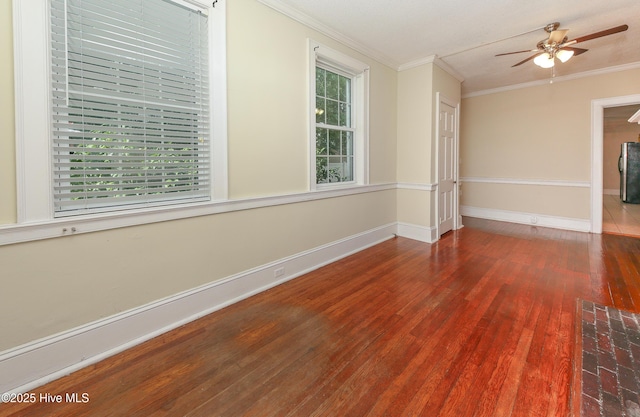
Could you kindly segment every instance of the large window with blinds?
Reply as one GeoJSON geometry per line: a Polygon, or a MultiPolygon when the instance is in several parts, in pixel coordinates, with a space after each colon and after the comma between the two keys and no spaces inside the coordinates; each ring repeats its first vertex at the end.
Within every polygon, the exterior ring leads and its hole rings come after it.
{"type": "Polygon", "coordinates": [[[53,210],[56,217],[207,200],[211,198],[211,137],[209,20],[207,10],[190,1],[164,0],[51,0],[50,25],[51,94],[53,210]]]}

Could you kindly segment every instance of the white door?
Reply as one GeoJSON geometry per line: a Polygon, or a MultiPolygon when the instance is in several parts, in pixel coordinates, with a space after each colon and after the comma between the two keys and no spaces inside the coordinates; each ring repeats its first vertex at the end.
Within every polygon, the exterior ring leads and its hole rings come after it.
{"type": "Polygon", "coordinates": [[[456,108],[440,100],[439,105],[438,144],[438,234],[439,236],[455,228],[455,222],[457,214],[457,182],[456,177],[457,171],[456,163],[457,159],[456,132],[457,125],[456,116],[456,108]]]}

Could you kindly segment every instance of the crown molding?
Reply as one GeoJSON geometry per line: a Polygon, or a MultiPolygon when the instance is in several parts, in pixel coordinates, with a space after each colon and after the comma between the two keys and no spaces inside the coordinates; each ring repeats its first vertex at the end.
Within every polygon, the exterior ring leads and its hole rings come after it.
{"type": "Polygon", "coordinates": [[[415,60],[402,65],[398,67],[398,71],[402,71],[417,67],[422,65],[429,64],[433,64],[437,66],[462,83],[464,81],[464,77],[460,74],[451,66],[436,55],[431,55],[426,57],[415,60]]]}
{"type": "Polygon", "coordinates": [[[402,71],[417,67],[422,65],[435,63],[437,58],[437,55],[431,55],[426,57],[425,57],[403,64],[398,67],[398,71],[402,71]]]}
{"type": "Polygon", "coordinates": [[[397,71],[401,71],[419,66],[425,64],[433,63],[453,77],[462,83],[465,78],[452,67],[436,55],[429,56],[401,65],[394,60],[378,51],[368,47],[337,31],[318,21],[312,17],[306,14],[301,12],[279,0],[256,0],[259,2],[292,19],[361,53],[397,71]]]}
{"type": "Polygon", "coordinates": [[[326,36],[337,41],[374,60],[393,69],[398,70],[399,64],[392,59],[378,51],[370,48],[357,41],[350,38],[318,21],[310,16],[295,9],[279,0],[257,0],[257,1],[286,16],[312,29],[317,31],[326,36]]]}
{"type": "MultiPolygon", "coordinates": [[[[600,69],[587,71],[568,75],[555,77],[552,79],[554,83],[559,82],[564,82],[582,78],[636,69],[640,68],[640,61],[632,63],[608,67],[600,69]]],[[[549,84],[549,79],[544,79],[502,87],[463,94],[462,98],[469,98],[520,89],[537,86],[549,84]]]]}

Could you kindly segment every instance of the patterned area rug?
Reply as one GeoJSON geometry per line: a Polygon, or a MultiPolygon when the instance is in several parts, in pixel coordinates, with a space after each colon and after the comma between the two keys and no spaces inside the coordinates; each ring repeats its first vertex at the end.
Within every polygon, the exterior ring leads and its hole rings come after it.
{"type": "Polygon", "coordinates": [[[580,372],[580,416],[585,417],[619,416],[640,417],[640,315],[578,299],[578,325],[581,336],[578,341],[581,346],[582,357],[577,357],[576,372],[580,372]]]}

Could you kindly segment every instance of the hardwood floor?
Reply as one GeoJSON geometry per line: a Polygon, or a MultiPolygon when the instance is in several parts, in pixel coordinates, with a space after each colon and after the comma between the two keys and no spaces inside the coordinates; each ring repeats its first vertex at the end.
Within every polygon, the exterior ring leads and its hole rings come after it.
{"type": "Polygon", "coordinates": [[[465,218],[465,228],[449,233],[433,245],[402,238],[394,238],[239,303],[35,390],[35,394],[87,393],[88,403],[0,405],[0,415],[67,416],[418,416],[567,416],[570,412],[576,319],[576,299],[580,298],[640,313],[640,239],[611,235],[595,235],[465,218]]]}

